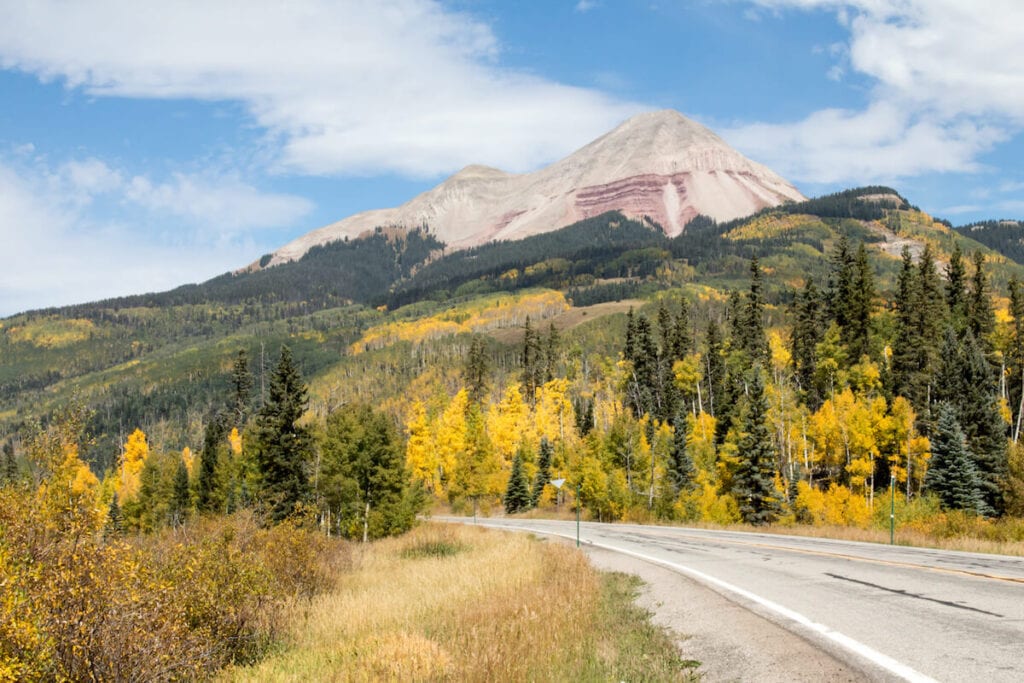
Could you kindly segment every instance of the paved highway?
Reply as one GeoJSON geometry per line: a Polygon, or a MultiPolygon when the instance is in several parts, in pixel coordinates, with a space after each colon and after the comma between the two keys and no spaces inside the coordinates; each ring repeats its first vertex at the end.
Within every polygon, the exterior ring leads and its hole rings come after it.
{"type": "MultiPolygon", "coordinates": [[[[656,563],[682,573],[796,633],[876,680],[949,681],[1024,681],[1024,559],[1000,556],[776,535],[651,526],[586,523],[581,524],[581,543],[621,552],[639,561],[656,563]]],[[[497,519],[478,519],[481,525],[575,538],[576,524],[570,521],[497,519]]],[[[440,518],[444,521],[473,522],[464,518],[440,518]]]]}

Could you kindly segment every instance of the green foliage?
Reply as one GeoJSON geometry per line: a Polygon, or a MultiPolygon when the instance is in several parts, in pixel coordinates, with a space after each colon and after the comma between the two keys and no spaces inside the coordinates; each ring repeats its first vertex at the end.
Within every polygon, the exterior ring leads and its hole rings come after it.
{"type": "Polygon", "coordinates": [[[254,452],[260,479],[260,496],[262,504],[267,507],[273,520],[279,522],[289,516],[308,497],[309,489],[306,467],[311,455],[312,443],[307,429],[299,424],[307,403],[307,389],[294,362],[289,346],[282,346],[280,359],[271,380],[266,402],[256,415],[254,452]]]}
{"type": "Polygon", "coordinates": [[[317,490],[334,517],[342,534],[349,537],[378,538],[401,533],[411,528],[420,504],[405,469],[404,449],[394,425],[385,415],[364,404],[344,407],[329,415],[320,445],[321,469],[317,490]]]}
{"type": "Polygon", "coordinates": [[[750,377],[746,409],[743,419],[743,432],[738,445],[739,464],[734,477],[732,491],[739,504],[739,510],[742,520],[749,524],[759,525],[770,524],[777,520],[781,511],[780,498],[774,482],[776,457],[767,423],[768,404],[764,392],[763,371],[755,365],[750,377]]]}
{"type": "Polygon", "coordinates": [[[953,408],[949,403],[942,403],[938,409],[938,420],[935,434],[931,441],[932,455],[925,481],[926,488],[938,497],[944,508],[982,513],[987,511],[981,492],[978,474],[953,408]]]}
{"type": "Polygon", "coordinates": [[[526,475],[523,470],[522,454],[518,453],[513,458],[511,470],[504,498],[505,513],[512,514],[526,510],[531,507],[531,496],[526,475]]]}
{"type": "Polygon", "coordinates": [[[537,470],[535,475],[530,497],[530,503],[532,507],[536,507],[540,501],[544,488],[549,484],[551,477],[551,468],[553,452],[553,448],[550,442],[545,436],[541,438],[537,460],[537,470]]]}

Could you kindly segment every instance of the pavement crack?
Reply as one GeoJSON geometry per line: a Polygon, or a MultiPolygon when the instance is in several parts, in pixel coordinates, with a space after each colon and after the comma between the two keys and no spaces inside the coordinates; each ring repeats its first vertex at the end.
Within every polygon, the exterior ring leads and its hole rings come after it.
{"type": "Polygon", "coordinates": [[[1000,614],[953,602],[929,597],[902,589],[896,589],[865,581],[827,572],[824,575],[837,579],[869,587],[904,596],[927,601],[955,608],[979,613],[999,618],[1005,618],[1005,615],[1000,614]]]}

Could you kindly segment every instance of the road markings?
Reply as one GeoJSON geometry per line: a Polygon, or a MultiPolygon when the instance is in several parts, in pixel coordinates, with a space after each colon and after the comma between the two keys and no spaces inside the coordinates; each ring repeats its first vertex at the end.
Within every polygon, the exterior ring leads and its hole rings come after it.
{"type": "MultiPolygon", "coordinates": [[[[760,606],[765,609],[814,632],[845,649],[867,660],[904,680],[916,683],[937,683],[935,680],[865,644],[827,626],[814,621],[804,615],[749,591],[705,573],[680,564],[642,553],[587,540],[587,545],[622,554],[668,568],[743,598],[760,606]]],[[[538,533],[554,535],[572,539],[576,536],[525,526],[516,526],[504,524],[488,524],[484,521],[483,525],[501,529],[519,529],[538,533]]]]}

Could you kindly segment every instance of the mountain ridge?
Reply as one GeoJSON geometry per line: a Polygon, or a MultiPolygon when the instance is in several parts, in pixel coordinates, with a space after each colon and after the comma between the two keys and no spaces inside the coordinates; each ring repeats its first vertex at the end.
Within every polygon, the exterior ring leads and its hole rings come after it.
{"type": "Polygon", "coordinates": [[[410,229],[426,226],[453,251],[499,240],[514,240],[554,230],[610,211],[621,211],[625,216],[658,225],[669,236],[679,235],[690,220],[701,214],[722,222],[748,215],[764,208],[806,199],[793,185],[766,167],[744,157],[707,128],[671,109],[636,115],[564,158],[532,173],[514,174],[483,165],[468,165],[444,181],[398,207],[361,212],[300,236],[272,253],[269,260],[250,265],[251,269],[297,260],[313,246],[347,238],[358,238],[381,226],[398,226],[410,229]]]}

